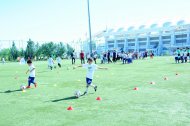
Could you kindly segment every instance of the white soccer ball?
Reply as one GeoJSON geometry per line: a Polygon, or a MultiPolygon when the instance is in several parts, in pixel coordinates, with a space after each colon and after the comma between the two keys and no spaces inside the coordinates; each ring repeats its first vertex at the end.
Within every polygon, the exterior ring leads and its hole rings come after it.
{"type": "Polygon", "coordinates": [[[25,90],[26,88],[26,86],[22,85],[20,87],[21,90],[25,90]]]}
{"type": "Polygon", "coordinates": [[[78,90],[79,91],[75,91],[74,95],[78,98],[81,96],[81,92],[78,90]]]}

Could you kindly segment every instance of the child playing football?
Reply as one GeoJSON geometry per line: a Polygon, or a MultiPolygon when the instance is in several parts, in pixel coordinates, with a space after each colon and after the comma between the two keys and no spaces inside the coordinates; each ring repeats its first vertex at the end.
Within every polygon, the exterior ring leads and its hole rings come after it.
{"type": "Polygon", "coordinates": [[[106,68],[100,67],[93,63],[93,59],[92,58],[88,58],[87,63],[85,64],[74,67],[72,68],[74,69],[78,67],[82,67],[86,69],[87,69],[86,81],[87,87],[86,85],[86,90],[85,90],[84,94],[85,96],[88,92],[88,89],[90,86],[94,88],[95,92],[97,91],[97,86],[93,84],[92,83],[94,73],[96,69],[108,69],[106,68]]]}
{"type": "Polygon", "coordinates": [[[27,75],[29,72],[28,85],[26,88],[30,88],[31,83],[33,83],[35,87],[37,87],[37,83],[35,81],[35,69],[34,65],[33,65],[31,60],[28,60],[27,63],[29,67],[29,68],[26,73],[27,75]]]}

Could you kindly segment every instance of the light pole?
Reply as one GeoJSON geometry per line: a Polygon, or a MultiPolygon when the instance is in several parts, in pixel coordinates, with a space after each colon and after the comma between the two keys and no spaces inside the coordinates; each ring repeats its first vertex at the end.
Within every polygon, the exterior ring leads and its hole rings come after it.
{"type": "Polygon", "coordinates": [[[88,19],[89,31],[89,35],[90,43],[89,41],[90,52],[91,57],[92,55],[92,42],[91,29],[91,25],[90,12],[89,0],[87,0],[88,12],[88,19]]]}

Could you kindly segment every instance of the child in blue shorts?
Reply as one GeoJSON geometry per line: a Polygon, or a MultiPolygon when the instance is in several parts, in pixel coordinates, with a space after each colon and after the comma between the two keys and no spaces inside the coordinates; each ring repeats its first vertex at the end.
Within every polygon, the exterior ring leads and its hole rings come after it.
{"type": "Polygon", "coordinates": [[[98,69],[108,69],[106,68],[100,67],[93,63],[93,59],[92,58],[88,58],[88,60],[86,64],[80,65],[76,67],[73,67],[73,69],[77,68],[78,67],[82,67],[86,69],[87,69],[86,81],[87,87],[86,85],[86,90],[85,90],[84,94],[85,96],[88,92],[88,89],[90,86],[94,88],[95,91],[97,91],[97,86],[92,83],[95,70],[98,69]]]}
{"type": "Polygon", "coordinates": [[[29,67],[29,68],[26,73],[27,75],[29,72],[28,85],[26,88],[31,88],[30,84],[31,85],[32,82],[36,88],[37,87],[37,83],[35,81],[35,69],[34,65],[33,65],[31,60],[28,60],[27,63],[29,67]]]}

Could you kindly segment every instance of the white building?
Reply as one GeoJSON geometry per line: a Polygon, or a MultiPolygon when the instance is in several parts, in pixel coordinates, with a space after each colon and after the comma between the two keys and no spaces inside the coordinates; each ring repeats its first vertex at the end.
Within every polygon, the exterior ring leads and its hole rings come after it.
{"type": "MultiPolygon", "coordinates": [[[[143,25],[136,29],[132,26],[127,29],[121,28],[117,30],[110,29],[105,31],[103,31],[93,36],[93,40],[96,44],[96,49],[100,52],[110,50],[115,50],[120,51],[122,50],[128,52],[139,52],[149,50],[153,51],[155,54],[160,55],[168,53],[169,54],[177,47],[181,48],[190,47],[190,24],[186,24],[182,19],[175,24],[170,23],[172,22],[166,22],[160,27],[156,24],[152,24],[151,26],[147,28],[143,25]],[[101,44],[99,43],[99,39],[101,39],[101,44]]],[[[89,46],[88,42],[84,43],[85,47],[89,47],[89,46]]]]}

